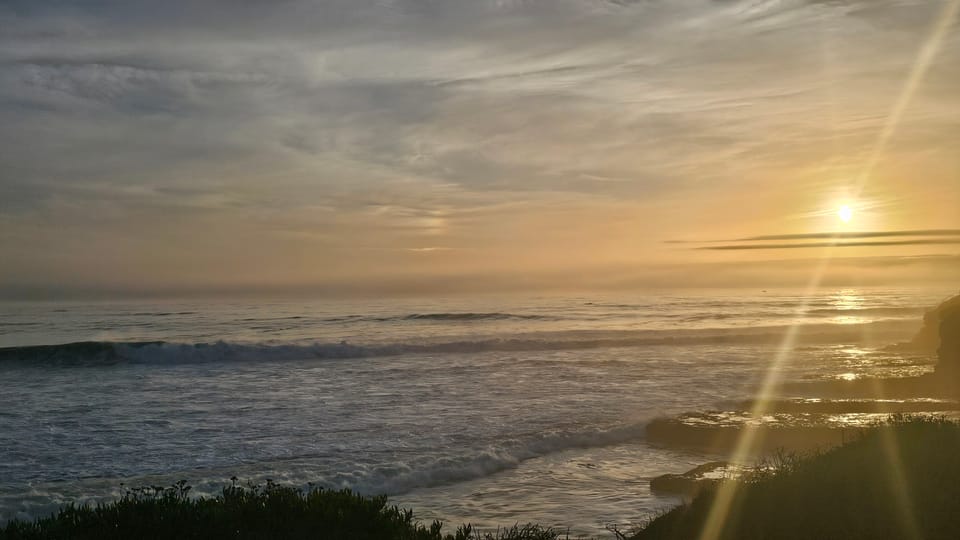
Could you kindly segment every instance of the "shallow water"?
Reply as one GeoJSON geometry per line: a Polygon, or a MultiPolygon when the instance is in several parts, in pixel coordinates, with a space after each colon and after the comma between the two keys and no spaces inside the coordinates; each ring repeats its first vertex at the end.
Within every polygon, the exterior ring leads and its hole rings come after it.
{"type": "Polygon", "coordinates": [[[492,526],[537,521],[583,534],[602,534],[606,525],[636,522],[677,501],[650,494],[649,477],[681,471],[703,461],[704,456],[648,447],[644,442],[644,422],[656,416],[710,408],[721,402],[749,397],[777,353],[786,327],[804,325],[785,371],[790,380],[917,374],[930,369],[931,357],[888,352],[882,346],[906,339],[917,329],[923,309],[947,295],[943,290],[828,290],[808,301],[790,290],[746,295],[741,291],[679,292],[644,296],[313,303],[294,302],[0,303],[0,346],[21,347],[0,352],[0,520],[44,514],[63,502],[114,496],[125,485],[189,480],[200,492],[217,490],[229,477],[353,488],[365,493],[387,493],[425,519],[440,518],[492,526]],[[32,346],[96,340],[97,346],[37,348],[32,346]]]}

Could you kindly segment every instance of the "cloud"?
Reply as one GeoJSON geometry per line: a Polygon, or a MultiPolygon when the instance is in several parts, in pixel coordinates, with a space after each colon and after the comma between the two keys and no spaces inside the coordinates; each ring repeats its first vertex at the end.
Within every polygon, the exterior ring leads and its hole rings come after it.
{"type": "Polygon", "coordinates": [[[723,240],[668,240],[664,243],[673,244],[709,243],[722,242],[749,242],[783,240],[811,240],[822,239],[839,240],[873,238],[904,237],[947,237],[960,236],[960,229],[920,229],[915,230],[880,231],[834,232],[787,234],[755,236],[723,240]]]}
{"type": "Polygon", "coordinates": [[[794,240],[819,239],[845,239],[868,238],[901,237],[912,237],[916,236],[925,237],[950,236],[960,236],[960,229],[927,229],[921,230],[879,231],[851,232],[815,233],[780,235],[770,235],[742,238],[734,241],[745,241],[794,240]]]}
{"type": "MultiPolygon", "coordinates": [[[[67,269],[82,269],[90,280],[110,273],[95,258],[142,269],[142,278],[172,283],[220,276],[254,245],[279,261],[254,277],[278,281],[360,276],[403,266],[426,273],[450,270],[403,258],[418,246],[456,246],[441,255],[462,270],[509,263],[537,273],[565,258],[573,237],[588,251],[574,263],[675,256],[649,247],[670,231],[746,236],[733,225],[748,202],[727,203],[730,196],[762,197],[775,185],[789,194],[822,192],[824,180],[854,169],[869,148],[937,7],[928,2],[874,1],[755,1],[451,0],[357,0],[252,2],[26,1],[0,3],[0,250],[18,260],[0,271],[0,280],[63,279],[67,269]],[[399,249],[343,254],[349,246],[393,246],[399,249]],[[99,250],[74,249],[80,240],[99,250]]],[[[924,182],[909,179],[912,196],[924,197],[924,223],[897,226],[944,227],[956,192],[950,167],[960,113],[952,104],[958,91],[957,48],[944,48],[893,150],[902,166],[924,171],[924,182]]],[[[764,225],[786,212],[772,204],[764,225]]],[[[897,191],[892,179],[871,189],[897,191]]]]}
{"type": "Polygon", "coordinates": [[[709,246],[694,248],[698,250],[723,251],[760,250],[801,249],[835,247],[839,248],[858,247],[910,246],[933,245],[943,245],[960,244],[960,239],[944,239],[940,240],[928,239],[917,239],[915,240],[889,241],[861,242],[814,242],[794,244],[750,244],[709,246]]]}
{"type": "Polygon", "coordinates": [[[705,240],[701,241],[681,240],[669,240],[664,243],[671,244],[697,244],[725,242],[738,242],[733,244],[699,246],[691,249],[703,251],[745,251],[824,248],[908,246],[943,245],[960,244],[960,229],[921,229],[915,230],[840,232],[809,233],[753,236],[730,240],[705,240]],[[850,241],[860,239],[897,238],[909,237],[909,240],[850,241]],[[768,242],[777,240],[785,240],[793,243],[756,244],[752,242],[768,242]],[[802,242],[807,240],[831,240],[827,242],[802,242]]]}

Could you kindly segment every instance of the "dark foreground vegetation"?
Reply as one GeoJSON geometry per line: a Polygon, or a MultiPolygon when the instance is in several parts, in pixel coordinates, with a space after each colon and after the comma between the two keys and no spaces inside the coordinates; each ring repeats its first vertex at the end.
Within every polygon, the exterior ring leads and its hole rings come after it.
{"type": "Polygon", "coordinates": [[[313,539],[336,540],[558,540],[562,536],[559,532],[534,525],[517,526],[494,533],[479,533],[466,524],[451,534],[443,534],[440,521],[425,527],[416,521],[411,511],[388,505],[386,497],[363,497],[347,490],[333,491],[316,488],[305,491],[269,483],[264,486],[241,486],[235,482],[224,489],[218,497],[189,497],[190,488],[184,482],[167,488],[155,487],[130,490],[117,502],[93,506],[66,506],[53,516],[30,523],[15,520],[0,529],[0,539],[99,539],[313,539]]]}
{"type": "MultiPolygon", "coordinates": [[[[897,417],[889,423],[864,432],[860,438],[831,450],[805,456],[781,455],[734,482],[738,489],[720,537],[724,540],[863,539],[955,539],[960,537],[960,424],[942,419],[897,417]]],[[[95,506],[67,506],[54,515],[31,522],[13,521],[0,528],[0,539],[319,539],[342,540],[560,540],[564,533],[534,525],[518,526],[493,533],[480,533],[467,526],[445,533],[439,521],[426,526],[416,521],[411,511],[388,505],[386,497],[363,497],[349,491],[301,490],[269,483],[264,486],[243,486],[234,482],[215,497],[191,497],[185,483],[166,488],[143,488],[130,491],[117,502],[95,506]]],[[[701,491],[691,502],[666,513],[631,535],[630,540],[698,539],[716,496],[716,486],[701,491]]]]}
{"type": "MultiPolygon", "coordinates": [[[[782,456],[738,481],[736,494],[720,538],[730,540],[775,539],[921,539],[928,540],[960,538],[960,424],[942,419],[895,418],[889,424],[867,431],[859,439],[828,451],[804,457],[782,456]]],[[[635,540],[698,539],[716,496],[715,488],[701,493],[688,504],[677,508],[655,519],[634,536],[635,540]]]]}

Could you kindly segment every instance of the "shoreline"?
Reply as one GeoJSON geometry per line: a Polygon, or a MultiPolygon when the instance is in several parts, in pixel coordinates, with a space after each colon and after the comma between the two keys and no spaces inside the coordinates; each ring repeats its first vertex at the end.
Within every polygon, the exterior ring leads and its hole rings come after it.
{"type": "MultiPolygon", "coordinates": [[[[736,488],[737,509],[715,537],[719,540],[830,538],[867,539],[884,530],[884,537],[907,538],[913,530],[928,539],[950,538],[960,526],[960,515],[950,509],[960,495],[960,469],[954,457],[960,450],[960,424],[954,421],[903,417],[864,431],[859,437],[828,450],[804,454],[780,454],[754,468],[743,469],[735,479],[724,475],[687,497],[686,501],[630,532],[617,526],[622,538],[633,540],[681,540],[701,530],[719,489],[736,488]],[[896,490],[890,487],[889,445],[893,440],[900,451],[902,481],[911,486],[913,522],[905,522],[896,490]]],[[[214,497],[191,498],[186,483],[161,488],[132,488],[117,502],[95,508],[65,507],[55,516],[31,523],[11,522],[0,526],[0,539],[9,540],[60,538],[63,533],[72,538],[215,538],[236,530],[242,538],[274,537],[311,538],[318,531],[327,531],[327,538],[402,540],[559,540],[563,538],[601,538],[566,534],[565,530],[535,524],[490,528],[419,522],[416,512],[396,508],[386,497],[362,497],[345,490],[298,490],[274,484],[247,486],[236,480],[214,497]]]]}

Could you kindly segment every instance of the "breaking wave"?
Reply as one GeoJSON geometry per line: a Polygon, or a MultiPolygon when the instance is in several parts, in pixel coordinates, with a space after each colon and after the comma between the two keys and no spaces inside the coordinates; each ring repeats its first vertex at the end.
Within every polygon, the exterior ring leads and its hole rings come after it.
{"type": "Polygon", "coordinates": [[[607,429],[589,429],[532,434],[529,438],[509,440],[465,454],[429,457],[412,461],[379,465],[370,469],[346,474],[338,474],[318,479],[320,484],[336,487],[347,487],[362,493],[396,495],[406,493],[415,489],[453,484],[484,477],[506,470],[515,468],[525,461],[568,450],[608,447],[643,440],[646,432],[646,421],[607,429]]]}
{"type": "MultiPolygon", "coordinates": [[[[347,315],[317,319],[316,322],[324,323],[389,322],[468,322],[510,320],[539,321],[556,321],[565,320],[565,317],[553,315],[507,313],[503,312],[440,312],[436,313],[415,313],[395,315],[382,315],[378,316],[366,315],[347,315]]],[[[284,320],[303,319],[308,318],[301,316],[276,318],[268,320],[284,320]]],[[[263,319],[253,318],[247,318],[242,321],[258,321],[263,319]]]]}
{"type": "MultiPolygon", "coordinates": [[[[172,364],[177,363],[247,361],[281,361],[315,359],[349,359],[421,354],[426,355],[499,351],[506,352],[570,350],[625,347],[685,345],[738,345],[779,343],[789,326],[760,327],[716,329],[618,331],[576,331],[464,340],[384,343],[380,344],[326,343],[268,344],[218,341],[207,343],[177,343],[161,341],[135,342],[94,341],[47,345],[0,348],[0,363],[83,365],[122,363],[172,364]]],[[[872,323],[839,325],[815,324],[803,326],[797,342],[805,344],[860,343],[868,336],[886,335],[900,337],[908,335],[914,329],[894,322],[881,321],[872,323]]]]}
{"type": "Polygon", "coordinates": [[[55,512],[66,500],[78,500],[92,504],[114,500],[122,494],[121,485],[165,484],[187,479],[193,485],[195,494],[215,496],[231,475],[239,475],[244,481],[262,482],[269,478],[283,484],[298,485],[309,479],[309,484],[331,488],[348,488],[364,495],[401,495],[417,489],[441,486],[488,477],[503,471],[514,469],[526,461],[569,450],[600,448],[642,441],[646,435],[646,420],[613,427],[559,429],[512,438],[457,454],[412,456],[408,459],[368,465],[355,464],[355,469],[328,470],[317,466],[318,455],[302,455],[275,461],[270,460],[242,465],[186,472],[151,474],[148,481],[133,477],[112,479],[91,479],[91,485],[50,484],[37,483],[22,491],[0,495],[0,525],[12,517],[29,520],[55,512]],[[63,493],[63,488],[73,488],[76,493],[63,493]]]}

